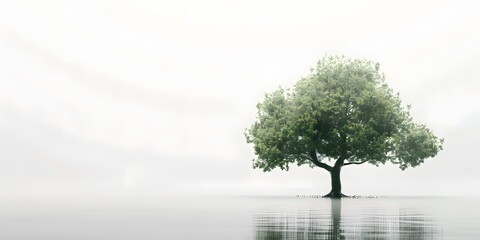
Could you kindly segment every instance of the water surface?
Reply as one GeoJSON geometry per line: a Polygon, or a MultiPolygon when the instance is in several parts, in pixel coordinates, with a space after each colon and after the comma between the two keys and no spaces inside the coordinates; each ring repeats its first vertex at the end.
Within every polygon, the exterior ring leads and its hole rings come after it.
{"type": "Polygon", "coordinates": [[[107,201],[4,201],[0,207],[0,239],[480,239],[480,198],[428,197],[400,197],[349,199],[334,200],[317,198],[279,197],[192,197],[177,198],[167,197],[149,198],[111,199],[107,201]]]}

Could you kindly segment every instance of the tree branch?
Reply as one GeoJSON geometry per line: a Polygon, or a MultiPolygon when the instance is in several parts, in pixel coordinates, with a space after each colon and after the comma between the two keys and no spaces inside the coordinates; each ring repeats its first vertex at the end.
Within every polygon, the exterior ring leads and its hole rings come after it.
{"type": "Polygon", "coordinates": [[[368,160],[364,160],[366,161],[356,162],[350,162],[343,165],[345,166],[354,164],[358,165],[362,164],[366,162],[368,162],[368,160]]]}
{"type": "Polygon", "coordinates": [[[324,169],[325,169],[330,172],[332,171],[332,167],[327,164],[323,163],[324,162],[319,161],[316,155],[316,151],[314,150],[315,151],[311,151],[309,155],[310,155],[310,159],[315,165],[324,169]]]}

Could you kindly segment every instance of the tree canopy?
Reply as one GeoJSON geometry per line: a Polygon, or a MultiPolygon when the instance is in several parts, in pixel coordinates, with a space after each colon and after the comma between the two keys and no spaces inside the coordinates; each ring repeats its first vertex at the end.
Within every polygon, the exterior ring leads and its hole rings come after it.
{"type": "Polygon", "coordinates": [[[256,120],[245,132],[247,142],[253,144],[256,157],[253,160],[253,167],[268,171],[277,168],[288,171],[290,164],[317,166],[331,171],[332,167],[326,162],[341,160],[342,165],[369,163],[377,166],[389,162],[396,164],[403,170],[423,163],[425,159],[435,156],[442,148],[443,140],[434,135],[432,131],[423,124],[413,122],[410,112],[410,106],[403,106],[398,93],[389,88],[385,81],[385,76],[381,71],[378,63],[361,59],[350,59],[343,56],[326,56],[318,62],[307,77],[301,79],[290,89],[279,88],[271,93],[266,94],[264,100],[257,105],[258,112],[256,120]]]}

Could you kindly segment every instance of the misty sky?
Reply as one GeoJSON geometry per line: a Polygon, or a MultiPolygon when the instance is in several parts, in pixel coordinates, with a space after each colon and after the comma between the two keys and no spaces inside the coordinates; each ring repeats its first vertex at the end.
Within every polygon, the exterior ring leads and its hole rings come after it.
{"type": "Polygon", "coordinates": [[[256,113],[255,104],[268,92],[279,86],[289,87],[302,77],[324,54],[339,54],[379,61],[391,87],[400,93],[405,104],[412,104],[413,119],[427,124],[439,136],[445,138],[444,151],[419,167],[402,171],[392,165],[377,167],[364,165],[345,167],[342,172],[344,194],[417,195],[480,195],[475,189],[480,183],[478,149],[480,110],[480,31],[480,4],[476,1],[178,1],[93,1],[16,1],[0,1],[0,180],[1,196],[34,196],[106,194],[141,192],[156,194],[193,193],[232,194],[325,194],[331,189],[327,171],[294,166],[288,173],[278,170],[268,173],[251,169],[252,146],[246,144],[242,133],[254,120],[256,113]]]}

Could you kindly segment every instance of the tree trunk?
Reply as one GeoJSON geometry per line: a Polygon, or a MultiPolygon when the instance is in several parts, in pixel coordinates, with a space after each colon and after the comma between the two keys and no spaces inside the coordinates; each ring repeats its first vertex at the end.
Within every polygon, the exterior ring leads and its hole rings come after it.
{"type": "Polygon", "coordinates": [[[343,159],[339,159],[335,164],[331,171],[330,170],[331,178],[331,192],[326,195],[323,197],[337,198],[346,197],[346,195],[342,194],[341,189],[341,185],[340,174],[344,161],[343,159]]]}

